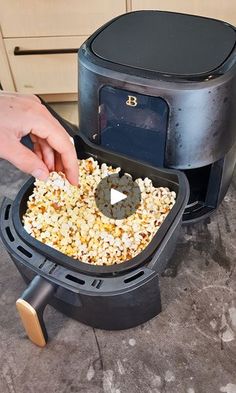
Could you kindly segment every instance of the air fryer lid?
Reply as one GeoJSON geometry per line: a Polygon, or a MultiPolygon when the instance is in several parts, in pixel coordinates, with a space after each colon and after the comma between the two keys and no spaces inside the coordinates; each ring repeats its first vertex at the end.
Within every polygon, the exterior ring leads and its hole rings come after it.
{"type": "Polygon", "coordinates": [[[166,74],[191,76],[201,74],[209,74],[225,62],[229,56],[235,45],[236,35],[234,28],[228,24],[217,20],[195,16],[168,12],[152,11],[140,11],[122,15],[114,20],[98,33],[92,42],[91,47],[93,52],[99,57],[105,60],[130,67],[162,73],[166,74]]]}

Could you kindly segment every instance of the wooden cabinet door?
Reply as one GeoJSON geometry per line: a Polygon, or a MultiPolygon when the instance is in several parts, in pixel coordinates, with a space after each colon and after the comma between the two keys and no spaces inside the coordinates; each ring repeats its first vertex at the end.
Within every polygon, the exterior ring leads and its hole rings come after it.
{"type": "Polygon", "coordinates": [[[236,25],[236,0],[224,0],[226,1],[218,0],[132,0],[132,10],[149,9],[153,9],[169,11],[174,11],[178,12],[204,16],[210,17],[223,20],[232,24],[236,25]]]}
{"type": "Polygon", "coordinates": [[[53,49],[74,48],[79,48],[86,38],[81,36],[75,37],[60,37],[22,38],[4,39],[10,66],[17,91],[25,93],[48,94],[76,93],[78,90],[77,82],[78,78],[78,58],[77,53],[47,54],[22,55],[18,56],[14,56],[14,48],[18,46],[23,50],[53,49]]]}
{"type": "Polygon", "coordinates": [[[14,37],[28,37],[78,35],[89,35],[106,22],[116,16],[126,12],[126,0],[90,0],[22,0],[0,0],[0,23],[3,37],[13,38],[14,37]]]}

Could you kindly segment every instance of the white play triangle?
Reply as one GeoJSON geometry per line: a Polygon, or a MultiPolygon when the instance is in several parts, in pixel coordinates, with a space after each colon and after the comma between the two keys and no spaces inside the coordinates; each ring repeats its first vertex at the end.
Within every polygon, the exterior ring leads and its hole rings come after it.
{"type": "Polygon", "coordinates": [[[121,192],[116,190],[116,189],[111,188],[110,193],[110,201],[111,205],[113,205],[127,198],[127,194],[126,196],[125,194],[121,192]]]}

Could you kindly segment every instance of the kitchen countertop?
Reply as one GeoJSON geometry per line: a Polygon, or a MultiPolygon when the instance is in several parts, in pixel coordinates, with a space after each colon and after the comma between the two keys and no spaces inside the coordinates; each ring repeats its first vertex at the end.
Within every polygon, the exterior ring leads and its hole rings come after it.
{"type": "MultiPolygon", "coordinates": [[[[26,337],[15,308],[15,301],[26,287],[2,244],[0,245],[0,393],[67,393],[71,392],[92,393],[215,393],[219,392],[236,393],[236,210],[236,172],[231,185],[223,202],[215,214],[203,222],[194,225],[182,227],[177,248],[168,269],[160,280],[163,308],[163,312],[152,320],[136,328],[124,331],[109,332],[91,328],[68,318],[48,305],[45,311],[45,318],[50,341],[44,349],[34,346],[26,337]]],[[[4,195],[13,198],[27,177],[8,163],[0,159],[0,202],[4,195]]],[[[73,121],[75,107],[67,118],[73,121]]],[[[63,113],[64,107],[57,104],[56,109],[63,113]]]]}

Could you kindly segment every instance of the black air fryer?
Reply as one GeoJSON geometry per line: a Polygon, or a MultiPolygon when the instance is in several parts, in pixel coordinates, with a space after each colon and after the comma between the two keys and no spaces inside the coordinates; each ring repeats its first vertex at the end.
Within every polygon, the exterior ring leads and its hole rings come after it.
{"type": "MultiPolygon", "coordinates": [[[[110,165],[121,167],[125,172],[129,172],[135,178],[148,176],[156,187],[163,186],[175,191],[177,196],[175,204],[147,247],[139,254],[133,258],[120,264],[115,264],[111,266],[98,266],[76,260],[42,243],[31,236],[26,232],[22,224],[22,218],[27,208],[27,201],[33,190],[34,178],[30,178],[20,190],[14,201],[5,198],[1,207],[0,222],[0,233],[3,243],[24,280],[29,285],[20,298],[15,302],[27,334],[34,343],[43,347],[47,340],[47,333],[43,318],[43,313],[46,305],[50,304],[67,315],[71,317],[96,328],[112,330],[131,328],[145,322],[156,315],[161,311],[161,300],[159,284],[159,275],[163,272],[175,248],[184,210],[189,196],[189,188],[187,180],[182,172],[169,169],[160,169],[109,151],[88,141],[81,135],[74,137],[78,158],[94,157],[100,164],[104,162],[110,165]]],[[[69,133],[76,130],[49,108],[52,113],[69,133]]]]}
{"type": "Polygon", "coordinates": [[[207,18],[169,12],[149,11],[139,11],[117,17],[95,32],[81,47],[79,53],[79,87],[80,95],[79,106],[80,130],[93,142],[112,150],[149,163],[155,166],[179,169],[185,172],[190,184],[191,195],[184,216],[184,221],[194,221],[204,217],[214,211],[222,200],[229,186],[236,160],[236,53],[235,46],[236,36],[234,27],[224,22],[207,18]]]}
{"type": "Polygon", "coordinates": [[[205,216],[215,209],[222,199],[228,187],[235,163],[235,138],[234,123],[236,114],[235,101],[235,31],[233,27],[223,22],[180,14],[151,11],[143,11],[123,15],[109,22],[89,38],[79,51],[80,85],[79,97],[80,115],[80,131],[62,119],[50,108],[51,114],[58,119],[68,132],[73,134],[78,157],[83,158],[91,156],[99,161],[120,167],[135,177],[149,177],[155,186],[166,186],[177,193],[176,203],[146,249],[134,258],[111,266],[96,266],[73,259],[31,237],[23,228],[22,217],[27,207],[27,200],[33,189],[33,177],[22,187],[14,201],[4,199],[0,217],[0,232],[2,240],[28,287],[17,302],[17,307],[28,335],[32,341],[41,346],[45,345],[47,337],[43,316],[44,307],[49,303],[67,315],[91,326],[104,329],[124,329],[138,325],[157,315],[161,310],[159,276],[166,266],[174,250],[183,216],[185,221],[195,220],[205,216]],[[191,192],[189,200],[189,188],[185,173],[189,181],[191,192]]]}

